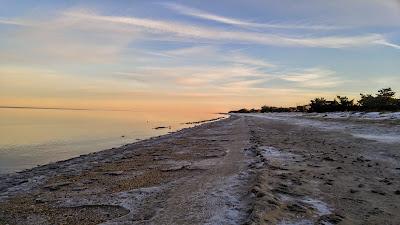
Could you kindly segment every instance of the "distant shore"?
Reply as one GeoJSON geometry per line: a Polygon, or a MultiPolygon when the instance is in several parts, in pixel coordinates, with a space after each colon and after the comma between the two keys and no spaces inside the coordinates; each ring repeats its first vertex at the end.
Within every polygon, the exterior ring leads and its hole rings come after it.
{"type": "Polygon", "coordinates": [[[290,223],[361,224],[400,224],[400,215],[396,213],[400,205],[400,175],[400,159],[397,136],[393,140],[382,138],[390,135],[400,135],[400,128],[396,125],[383,120],[378,124],[360,122],[353,118],[343,120],[336,118],[317,117],[313,118],[300,115],[250,114],[234,114],[229,118],[203,124],[158,137],[148,139],[120,147],[93,153],[12,174],[0,175],[0,224],[214,224],[269,224],[290,223]]]}

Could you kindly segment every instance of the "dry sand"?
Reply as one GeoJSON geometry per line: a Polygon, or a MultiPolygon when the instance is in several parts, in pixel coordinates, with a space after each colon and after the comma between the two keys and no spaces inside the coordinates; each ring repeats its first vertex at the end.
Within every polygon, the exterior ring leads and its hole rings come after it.
{"type": "Polygon", "coordinates": [[[117,148],[99,152],[0,177],[0,224],[391,224],[400,225],[400,139],[374,139],[373,131],[398,131],[398,125],[391,122],[370,123],[350,120],[317,120],[302,118],[277,119],[253,115],[234,115],[229,118],[117,148]]]}

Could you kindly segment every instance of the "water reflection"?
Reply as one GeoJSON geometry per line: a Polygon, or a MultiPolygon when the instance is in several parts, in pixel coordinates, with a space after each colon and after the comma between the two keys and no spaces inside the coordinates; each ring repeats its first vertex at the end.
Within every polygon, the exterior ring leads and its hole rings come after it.
{"type": "Polygon", "coordinates": [[[68,158],[91,152],[122,145],[128,143],[173,131],[190,126],[182,123],[193,121],[203,120],[217,117],[217,115],[210,113],[180,113],[158,112],[106,111],[40,109],[0,109],[0,173],[10,172],[33,167],[39,164],[43,164],[68,158]],[[171,127],[169,129],[152,129],[161,126],[171,127]]]}

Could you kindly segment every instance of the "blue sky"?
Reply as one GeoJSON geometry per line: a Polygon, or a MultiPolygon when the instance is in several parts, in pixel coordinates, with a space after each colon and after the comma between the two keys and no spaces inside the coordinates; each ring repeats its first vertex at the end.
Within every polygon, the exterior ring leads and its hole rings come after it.
{"type": "Polygon", "coordinates": [[[346,0],[327,1],[307,0],[259,1],[244,1],[0,1],[0,100],[8,105],[56,106],[60,105],[129,108],[161,106],[197,107],[221,110],[242,106],[255,107],[265,104],[276,105],[292,105],[306,103],[309,98],[319,96],[331,97],[340,94],[357,97],[360,92],[373,92],[382,87],[391,87],[400,92],[400,2],[396,0],[346,0]]]}

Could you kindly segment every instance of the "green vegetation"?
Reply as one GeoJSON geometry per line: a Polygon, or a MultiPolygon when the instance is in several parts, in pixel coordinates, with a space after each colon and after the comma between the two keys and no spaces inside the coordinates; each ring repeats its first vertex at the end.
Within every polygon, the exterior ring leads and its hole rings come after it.
{"type": "Polygon", "coordinates": [[[332,100],[327,100],[322,97],[311,100],[310,104],[302,106],[292,107],[282,107],[262,106],[261,109],[251,109],[249,110],[244,108],[239,110],[234,111],[230,111],[230,113],[250,113],[259,112],[263,113],[270,112],[332,112],[355,111],[400,111],[400,99],[395,98],[395,92],[390,88],[383,88],[374,96],[370,94],[360,94],[361,98],[356,103],[354,99],[350,99],[345,96],[338,96],[332,100]]]}

